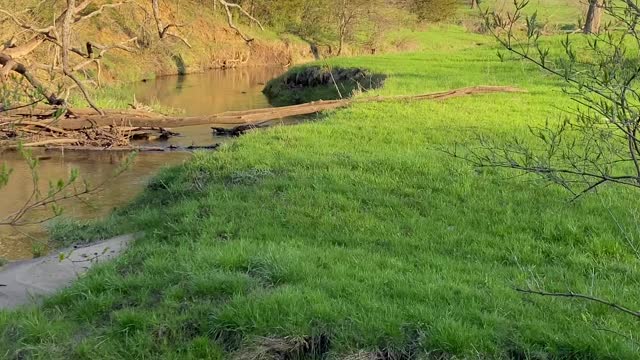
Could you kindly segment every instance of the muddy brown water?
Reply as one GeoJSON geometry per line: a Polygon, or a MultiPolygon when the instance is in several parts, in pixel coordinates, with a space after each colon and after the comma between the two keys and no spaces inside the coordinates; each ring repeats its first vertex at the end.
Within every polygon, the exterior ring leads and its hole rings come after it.
{"type": "MultiPolygon", "coordinates": [[[[201,74],[165,77],[135,85],[137,101],[146,104],[158,103],[163,106],[182,110],[185,115],[202,115],[230,111],[269,107],[267,99],[261,92],[266,82],[285,71],[280,67],[261,67],[227,70],[216,70],[201,74]]],[[[131,169],[111,181],[98,193],[92,195],[85,201],[68,201],[63,204],[65,216],[88,219],[104,216],[114,208],[124,205],[141,191],[152,176],[163,167],[179,164],[189,159],[190,154],[186,152],[163,152],[159,153],[139,153],[131,169]]],[[[72,169],[77,169],[81,177],[93,184],[99,184],[112,177],[115,170],[127,155],[122,153],[94,152],[49,152],[37,151],[33,154],[42,158],[38,171],[43,192],[47,189],[47,180],[67,178],[72,169]]],[[[0,190],[0,220],[19,209],[31,195],[33,189],[30,172],[24,161],[14,152],[0,153],[0,163],[4,163],[13,170],[9,183],[0,190]]],[[[27,259],[33,256],[33,249],[41,247],[40,243],[46,240],[46,232],[42,224],[16,228],[0,226],[0,257],[9,260],[27,259]]],[[[183,136],[171,139],[161,145],[210,145],[229,140],[213,137],[210,125],[173,128],[183,136]]],[[[49,215],[48,210],[39,210],[30,213],[27,220],[37,220],[49,215]]]]}

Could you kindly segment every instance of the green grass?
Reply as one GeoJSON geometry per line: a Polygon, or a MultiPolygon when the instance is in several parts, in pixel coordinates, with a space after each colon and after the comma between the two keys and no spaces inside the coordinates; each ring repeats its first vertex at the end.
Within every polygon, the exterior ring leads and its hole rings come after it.
{"type": "MultiPolygon", "coordinates": [[[[553,26],[577,25],[579,20],[584,18],[588,3],[580,0],[531,0],[525,12],[526,14],[530,15],[535,11],[540,22],[553,26]]],[[[481,10],[488,10],[506,14],[506,12],[513,12],[513,0],[481,0],[479,1],[481,10]]],[[[466,7],[460,12],[459,17],[468,19],[478,17],[478,10],[466,7]]],[[[466,4],[471,3],[468,0],[466,4]]]]}
{"type": "Polygon", "coordinates": [[[168,169],[158,176],[135,202],[106,220],[110,231],[146,231],[124,256],[93,271],[40,307],[0,313],[0,355],[9,358],[78,359],[196,359],[273,358],[276,347],[309,359],[322,350],[328,358],[341,358],[363,351],[384,350],[403,358],[578,359],[638,359],[637,345],[603,328],[627,334],[637,331],[637,322],[603,306],[583,302],[525,296],[512,290],[535,279],[545,289],[591,293],[633,306],[640,295],[638,261],[621,240],[621,234],[601,202],[611,203],[611,213],[622,216],[636,194],[612,187],[572,204],[565,192],[530,178],[513,177],[513,173],[492,170],[478,171],[435,150],[459,142],[473,143],[470,133],[479,132],[506,139],[514,135],[528,140],[527,126],[555,119],[573,103],[562,95],[557,82],[520,61],[499,62],[491,39],[449,27],[420,34],[422,52],[331,60],[334,65],[364,68],[389,75],[385,87],[361,96],[413,94],[481,84],[515,85],[529,90],[527,94],[497,94],[453,99],[441,102],[390,102],[358,105],[318,117],[314,122],[249,134],[215,152],[198,153],[184,166],[168,169]],[[303,339],[315,346],[302,346],[303,339]]]}
{"type": "MultiPolygon", "coordinates": [[[[107,86],[97,89],[91,91],[91,97],[100,109],[131,109],[135,99],[136,91],[135,84],[120,85],[107,86]]],[[[178,109],[163,105],[157,102],[146,104],[142,104],[155,112],[163,114],[181,114],[185,110],[178,109]]],[[[79,94],[74,94],[69,100],[73,106],[81,108],[88,108],[89,106],[85,99],[79,94]]]]}

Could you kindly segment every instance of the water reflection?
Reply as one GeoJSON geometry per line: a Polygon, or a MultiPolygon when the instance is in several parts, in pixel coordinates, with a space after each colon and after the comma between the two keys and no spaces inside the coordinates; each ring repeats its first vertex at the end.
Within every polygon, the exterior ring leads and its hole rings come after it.
{"type": "MultiPolygon", "coordinates": [[[[171,153],[142,153],[137,156],[130,169],[111,181],[107,182],[102,190],[86,198],[86,202],[74,200],[69,200],[63,203],[66,216],[88,219],[106,215],[114,208],[124,204],[139,193],[149,179],[160,167],[178,164],[187,159],[191,155],[183,152],[171,153]]],[[[90,185],[98,185],[111,178],[128,154],[119,152],[69,152],[63,153],[38,151],[33,154],[41,158],[38,172],[41,179],[39,188],[45,195],[48,189],[48,180],[67,179],[72,169],[78,169],[82,177],[77,183],[79,188],[83,188],[82,181],[86,180],[90,185]]],[[[2,159],[13,171],[7,186],[0,191],[0,218],[4,218],[18,210],[30,196],[33,190],[30,170],[25,161],[15,152],[7,152],[0,155],[2,159]]],[[[40,224],[16,228],[0,227],[0,257],[12,260],[31,257],[31,237],[42,239],[46,233],[40,224]]],[[[50,209],[37,209],[28,214],[28,221],[36,221],[48,217],[51,213],[50,209]]]]}
{"type": "MultiPolygon", "coordinates": [[[[144,104],[158,103],[164,106],[183,109],[185,115],[202,115],[229,111],[268,107],[269,103],[261,92],[266,82],[285,71],[279,67],[215,70],[208,73],[161,78],[136,85],[136,99],[144,104]]],[[[130,170],[109,182],[102,191],[91,196],[87,203],[75,201],[66,202],[65,215],[83,218],[94,218],[108,214],[114,208],[127,203],[141,191],[147,182],[161,167],[178,164],[189,158],[189,153],[168,152],[164,153],[140,153],[130,170]]],[[[126,154],[106,152],[42,152],[34,154],[43,157],[39,171],[42,180],[67,178],[72,168],[76,168],[91,184],[98,184],[110,178],[126,154]]],[[[0,191],[0,218],[4,218],[20,208],[31,194],[32,189],[30,172],[24,161],[14,152],[0,153],[0,162],[5,162],[13,171],[9,184],[0,191]]],[[[47,235],[41,226],[30,226],[16,230],[0,226],[0,257],[12,260],[28,258],[32,256],[31,236],[42,240],[47,235]]],[[[182,136],[169,140],[169,144],[184,145],[209,145],[226,140],[213,137],[209,125],[175,128],[182,136]]],[[[41,210],[29,215],[36,219],[49,214],[41,210]]],[[[42,190],[46,191],[47,183],[43,181],[42,190]]]]}
{"type": "Polygon", "coordinates": [[[248,68],[212,71],[202,74],[165,77],[137,85],[136,90],[137,101],[147,104],[156,103],[175,108],[184,109],[186,115],[205,115],[228,111],[270,107],[267,99],[261,92],[266,82],[279,75],[285,70],[281,67],[261,67],[257,68],[248,68]]]}

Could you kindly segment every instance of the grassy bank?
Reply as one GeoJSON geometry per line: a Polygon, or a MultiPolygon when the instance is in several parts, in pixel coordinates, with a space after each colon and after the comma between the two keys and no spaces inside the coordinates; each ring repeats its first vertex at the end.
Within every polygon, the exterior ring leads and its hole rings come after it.
{"type": "MultiPolygon", "coordinates": [[[[499,94],[454,99],[441,102],[394,102],[358,105],[321,116],[315,122],[249,134],[213,153],[198,153],[186,165],[165,170],[131,206],[120,210],[102,224],[102,233],[143,230],[144,234],[121,259],[97,269],[40,307],[0,313],[0,355],[9,358],[85,359],[154,358],[182,359],[339,358],[363,359],[379,350],[381,359],[428,358],[638,359],[637,345],[603,328],[629,335],[637,328],[637,323],[602,306],[587,303],[523,296],[512,289],[533,280],[549,290],[570,289],[634,304],[640,294],[638,264],[601,202],[611,205],[611,212],[621,216],[633,193],[611,188],[575,203],[567,203],[567,194],[529,178],[513,178],[513,174],[492,170],[478,171],[435,150],[459,142],[473,143],[470,133],[479,132],[498,137],[528,136],[527,126],[554,119],[573,104],[559,92],[558,83],[519,61],[499,62],[491,39],[452,27],[443,27],[420,35],[422,52],[331,60],[333,66],[365,68],[388,75],[384,87],[359,96],[413,94],[480,84],[513,85],[528,89],[527,94],[499,94]]],[[[73,226],[59,236],[74,236],[73,226]]]]}

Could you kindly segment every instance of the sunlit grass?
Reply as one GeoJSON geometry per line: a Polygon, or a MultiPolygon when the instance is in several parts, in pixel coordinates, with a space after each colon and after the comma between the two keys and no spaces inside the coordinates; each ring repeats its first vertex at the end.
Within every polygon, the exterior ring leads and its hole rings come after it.
{"type": "Polygon", "coordinates": [[[0,346],[10,356],[50,358],[232,358],[238,351],[253,350],[261,337],[283,338],[326,335],[330,340],[329,357],[337,358],[363,351],[386,349],[397,354],[407,353],[478,358],[636,359],[638,347],[606,329],[626,334],[635,331],[638,323],[601,305],[523,296],[512,289],[534,280],[547,289],[586,292],[634,305],[640,294],[638,261],[621,240],[620,232],[601,202],[612,203],[611,212],[621,216],[635,194],[607,187],[601,194],[571,204],[563,190],[508,172],[489,170],[479,171],[436,150],[459,143],[474,144],[474,132],[505,139],[515,136],[529,140],[527,127],[558,118],[574,104],[561,94],[559,83],[520,61],[499,62],[492,39],[462,32],[459,28],[444,28],[420,35],[421,52],[330,60],[330,64],[365,68],[390,75],[384,88],[359,96],[413,94],[476,85],[512,85],[528,90],[526,94],[496,94],[453,99],[441,102],[390,102],[358,105],[324,115],[304,125],[277,128],[247,135],[212,153],[197,153],[189,163],[163,172],[130,207],[116,212],[107,224],[121,230],[146,232],[118,261],[98,268],[40,308],[0,313],[0,346]]]}

